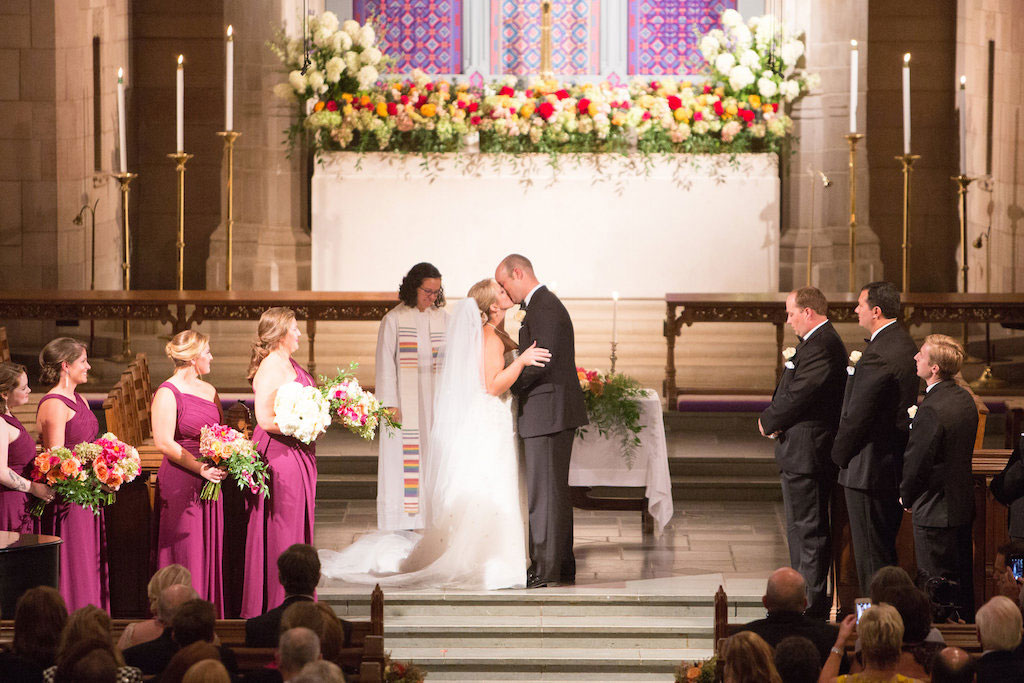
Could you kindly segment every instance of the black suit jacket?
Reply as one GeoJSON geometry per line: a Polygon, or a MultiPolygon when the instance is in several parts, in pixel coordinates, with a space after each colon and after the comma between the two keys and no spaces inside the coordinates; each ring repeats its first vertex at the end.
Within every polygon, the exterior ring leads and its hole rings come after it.
{"type": "Polygon", "coordinates": [[[1002,472],[994,477],[990,485],[993,496],[1001,503],[1009,507],[1009,535],[1017,538],[1024,537],[1024,461],[1022,461],[1022,451],[1024,451],[1024,434],[1021,434],[1019,440],[1002,472]]]}
{"type": "Polygon", "coordinates": [[[785,369],[768,408],[761,413],[760,422],[766,434],[781,432],[775,450],[775,456],[781,470],[801,474],[821,474],[835,472],[830,456],[834,437],[839,424],[847,375],[846,371],[847,361],[845,346],[830,322],[825,322],[811,336],[796,347],[796,354],[788,361],[795,367],[785,369]]]}
{"type": "Polygon", "coordinates": [[[978,683],[1018,683],[1024,679],[1024,657],[1019,649],[1012,651],[995,651],[982,655],[976,662],[976,673],[978,683]]]}
{"type": "Polygon", "coordinates": [[[518,398],[518,432],[523,438],[552,434],[588,424],[585,404],[576,369],[573,325],[567,311],[559,299],[543,285],[534,293],[527,307],[519,334],[519,351],[524,351],[535,341],[539,347],[548,349],[552,355],[551,361],[543,367],[530,366],[525,368],[511,388],[512,393],[518,398]]]}
{"type": "MultiPolygon", "coordinates": [[[[818,650],[823,662],[827,659],[838,635],[839,627],[820,620],[809,618],[794,612],[785,612],[781,613],[771,613],[765,618],[751,622],[743,626],[741,630],[754,632],[767,642],[773,649],[785,638],[791,636],[801,636],[810,640],[818,650]]],[[[844,653],[841,669],[848,670],[848,663],[844,653]]]]}
{"type": "Polygon", "coordinates": [[[172,658],[180,649],[177,643],[172,639],[172,629],[168,626],[158,638],[127,648],[123,653],[126,665],[139,668],[144,675],[150,676],[162,673],[172,658]]]}
{"type": "Polygon", "coordinates": [[[902,460],[907,441],[910,420],[906,409],[916,402],[920,381],[916,374],[915,356],[917,349],[909,334],[897,322],[878,332],[868,344],[847,383],[839,428],[832,449],[832,461],[841,468],[838,482],[848,488],[897,492],[902,478],[902,460]]]}
{"type": "Polygon", "coordinates": [[[245,625],[246,632],[245,647],[277,647],[280,635],[279,630],[282,616],[287,607],[296,602],[313,600],[307,596],[289,596],[277,607],[270,610],[262,615],[248,619],[245,625]]]}
{"type": "Polygon", "coordinates": [[[914,524],[918,526],[941,527],[953,527],[968,524],[974,519],[973,483],[971,463],[979,418],[976,405],[971,395],[952,380],[938,382],[929,390],[920,405],[910,428],[908,444],[904,455],[903,474],[900,492],[904,507],[912,510],[914,524]]]}

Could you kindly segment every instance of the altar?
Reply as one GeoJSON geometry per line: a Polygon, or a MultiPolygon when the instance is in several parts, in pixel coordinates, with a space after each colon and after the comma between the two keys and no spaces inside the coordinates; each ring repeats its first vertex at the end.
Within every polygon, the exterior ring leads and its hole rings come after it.
{"type": "Polygon", "coordinates": [[[777,156],[773,154],[634,156],[586,154],[561,156],[467,154],[429,155],[340,152],[325,154],[316,165],[311,183],[312,225],[312,289],[327,291],[394,291],[408,268],[420,261],[433,262],[443,274],[448,293],[461,297],[477,280],[492,276],[496,264],[511,251],[529,256],[542,280],[556,286],[561,297],[608,297],[613,290],[625,297],[661,298],[668,291],[741,292],[777,291],[779,279],[780,185],[777,156]]]}

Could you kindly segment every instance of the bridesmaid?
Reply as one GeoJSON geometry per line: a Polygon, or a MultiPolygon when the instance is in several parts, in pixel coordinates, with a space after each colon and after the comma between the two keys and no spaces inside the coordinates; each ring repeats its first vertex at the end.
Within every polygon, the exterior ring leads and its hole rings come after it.
{"type": "Polygon", "coordinates": [[[17,418],[12,415],[11,408],[26,404],[30,392],[25,367],[5,361],[0,366],[0,412],[4,418],[0,425],[0,530],[22,533],[39,533],[39,523],[27,510],[34,497],[49,501],[53,499],[53,493],[47,485],[31,481],[29,477],[36,452],[34,440],[17,418]]]}
{"type": "MultiPolygon", "coordinates": [[[[99,423],[85,400],[75,389],[87,381],[90,366],[84,344],[72,338],[63,337],[52,340],[42,350],[39,357],[41,384],[50,388],[40,401],[37,411],[37,421],[44,449],[62,446],[72,448],[81,442],[92,442],[98,437],[99,423]]],[[[60,553],[60,591],[70,612],[91,604],[108,611],[109,601],[105,527],[103,517],[82,506],[58,500],[56,505],[49,506],[42,520],[42,532],[61,537],[64,541],[60,553]]]]}
{"type": "Polygon", "coordinates": [[[307,386],[315,386],[314,378],[290,356],[298,349],[300,333],[293,310],[276,306],[265,311],[259,321],[258,338],[253,346],[248,377],[254,388],[256,422],[253,439],[259,451],[267,461],[270,473],[270,497],[265,500],[259,497],[250,501],[242,608],[242,616],[247,618],[259,615],[283,602],[286,594],[278,579],[277,557],[293,543],[313,543],[314,510],[317,474],[314,444],[307,445],[292,437],[282,435],[275,421],[274,404],[277,391],[284,383],[295,382],[307,386]]]}
{"type": "Polygon", "coordinates": [[[200,500],[201,489],[208,482],[222,482],[227,474],[224,470],[198,461],[201,427],[221,423],[222,417],[219,397],[214,387],[201,378],[210,372],[212,358],[207,335],[189,329],[176,335],[164,348],[176,367],[172,376],[158,387],[153,399],[152,412],[154,443],[164,456],[157,475],[158,487],[155,510],[158,520],[157,567],[179,564],[191,571],[193,586],[203,598],[214,604],[219,618],[223,616],[222,539],[224,530],[222,500],[200,500]]]}

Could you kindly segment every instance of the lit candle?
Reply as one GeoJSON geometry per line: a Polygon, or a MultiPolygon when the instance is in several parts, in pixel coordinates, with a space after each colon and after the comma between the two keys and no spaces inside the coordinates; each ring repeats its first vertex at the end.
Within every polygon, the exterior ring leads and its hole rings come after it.
{"type": "Polygon", "coordinates": [[[903,120],[904,154],[909,156],[911,147],[910,144],[911,137],[910,94],[910,53],[906,53],[903,58],[904,63],[903,70],[903,120]]]}
{"type": "Polygon", "coordinates": [[[850,83],[849,108],[849,133],[856,133],[857,128],[858,88],[858,82],[859,54],[856,40],[851,40],[850,83]]]}
{"type": "Polygon", "coordinates": [[[226,76],[225,95],[226,99],[225,106],[225,131],[233,131],[233,70],[234,54],[233,27],[229,25],[227,29],[226,48],[226,76]]]}
{"type": "Polygon", "coordinates": [[[177,62],[176,83],[176,149],[180,154],[184,149],[183,139],[184,140],[183,120],[184,114],[184,102],[183,104],[184,91],[183,55],[179,55],[177,62]]]}
{"type": "Polygon", "coordinates": [[[960,76],[959,103],[959,131],[960,153],[960,176],[966,176],[966,97],[965,91],[966,85],[966,75],[960,76]]]}
{"type": "Polygon", "coordinates": [[[120,165],[118,170],[122,173],[127,173],[126,135],[125,118],[125,92],[123,74],[123,68],[118,68],[117,95],[118,134],[119,146],[119,159],[120,165]]]}
{"type": "Polygon", "coordinates": [[[616,343],[617,339],[617,304],[619,297],[618,291],[613,291],[612,294],[613,305],[612,326],[612,344],[616,343]]]}

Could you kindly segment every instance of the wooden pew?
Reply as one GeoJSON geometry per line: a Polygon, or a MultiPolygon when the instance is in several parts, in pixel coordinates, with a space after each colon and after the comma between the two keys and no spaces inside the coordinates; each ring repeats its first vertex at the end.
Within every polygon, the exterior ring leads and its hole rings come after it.
{"type": "Polygon", "coordinates": [[[5,326],[0,326],[0,362],[9,362],[11,358],[9,343],[5,326]]]}

